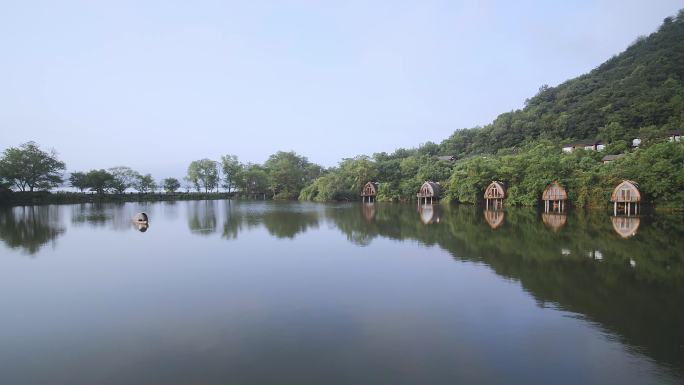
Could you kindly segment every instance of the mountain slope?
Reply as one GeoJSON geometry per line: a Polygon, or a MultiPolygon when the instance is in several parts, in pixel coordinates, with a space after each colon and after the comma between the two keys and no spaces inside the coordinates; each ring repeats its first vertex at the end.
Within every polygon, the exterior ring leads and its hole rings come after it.
{"type": "Polygon", "coordinates": [[[505,148],[516,147],[527,141],[542,138],[566,140],[571,139],[598,138],[611,141],[622,140],[627,141],[643,132],[647,135],[684,127],[684,9],[675,17],[666,18],[658,31],[647,37],[640,38],[626,50],[610,59],[589,73],[567,81],[555,87],[542,86],[537,95],[527,100],[524,109],[502,114],[486,127],[457,131],[440,145],[441,152],[460,156],[482,153],[490,153],[505,148]]]}

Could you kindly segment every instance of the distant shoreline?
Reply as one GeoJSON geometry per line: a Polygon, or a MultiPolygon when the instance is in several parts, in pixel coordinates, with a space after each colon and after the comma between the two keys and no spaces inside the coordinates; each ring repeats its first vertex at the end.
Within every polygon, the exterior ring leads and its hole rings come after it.
{"type": "Polygon", "coordinates": [[[43,191],[38,192],[4,192],[0,193],[0,206],[17,206],[59,204],[96,203],[127,202],[164,201],[207,200],[211,200],[230,199],[235,197],[236,193],[220,192],[196,192],[156,193],[138,193],[108,194],[85,193],[75,192],[58,192],[54,193],[43,191]]]}

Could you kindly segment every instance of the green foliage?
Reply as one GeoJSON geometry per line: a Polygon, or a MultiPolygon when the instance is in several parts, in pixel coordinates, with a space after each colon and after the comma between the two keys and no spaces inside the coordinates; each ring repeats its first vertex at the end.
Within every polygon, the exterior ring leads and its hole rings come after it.
{"type": "Polygon", "coordinates": [[[271,185],[269,174],[263,166],[250,163],[243,167],[242,177],[237,182],[237,186],[244,195],[254,196],[267,193],[271,185]]]}
{"type": "Polygon", "coordinates": [[[120,187],[119,181],[116,181],[114,175],[103,169],[98,170],[92,170],[85,174],[85,186],[89,189],[98,193],[99,194],[103,194],[109,189],[115,189],[116,187],[120,187]]]}
{"type": "Polygon", "coordinates": [[[180,182],[175,178],[170,177],[172,178],[165,178],[163,181],[163,189],[168,193],[175,193],[181,186],[180,182]]]}
{"type": "Polygon", "coordinates": [[[226,155],[221,157],[221,162],[224,182],[223,187],[227,189],[229,193],[236,187],[240,178],[242,178],[243,167],[240,163],[237,156],[233,155],[226,155]]]}
{"type": "Polygon", "coordinates": [[[154,192],[158,187],[150,173],[143,175],[139,175],[137,180],[135,184],[135,188],[140,192],[145,193],[150,192],[154,192]]]}
{"type": "Polygon", "coordinates": [[[205,159],[193,161],[188,167],[186,180],[187,179],[195,188],[198,193],[202,187],[206,192],[212,190],[218,186],[218,170],[216,162],[205,158],[205,159]]]}
{"type": "Polygon", "coordinates": [[[135,187],[137,182],[140,178],[140,174],[136,171],[128,167],[123,166],[119,166],[108,169],[109,173],[112,175],[113,179],[109,187],[115,192],[120,194],[125,192],[127,189],[135,187]]]}
{"type": "Polygon", "coordinates": [[[12,185],[21,191],[48,190],[63,183],[61,172],[66,168],[64,162],[58,160],[55,150],[48,152],[41,150],[35,142],[28,142],[16,147],[11,147],[5,150],[0,160],[0,180],[3,184],[12,185]]]}
{"type": "Polygon", "coordinates": [[[84,172],[75,172],[70,175],[69,180],[70,186],[76,188],[81,192],[85,191],[88,187],[86,175],[84,172]]]}
{"type": "Polygon", "coordinates": [[[302,188],[313,180],[320,172],[320,166],[313,166],[306,157],[301,156],[292,151],[288,152],[279,151],[275,154],[271,155],[268,160],[264,163],[264,167],[267,171],[270,183],[270,189],[275,199],[296,199],[299,195],[302,188]]]}

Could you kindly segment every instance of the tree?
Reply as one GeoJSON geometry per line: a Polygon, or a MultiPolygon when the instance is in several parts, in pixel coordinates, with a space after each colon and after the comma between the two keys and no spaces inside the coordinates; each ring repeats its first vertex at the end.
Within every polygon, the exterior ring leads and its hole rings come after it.
{"type": "Polygon", "coordinates": [[[181,186],[180,182],[175,178],[165,178],[163,181],[163,187],[166,192],[171,193],[175,193],[181,186]]]}
{"type": "Polygon", "coordinates": [[[146,193],[150,191],[155,192],[153,191],[157,189],[157,185],[154,180],[150,173],[143,175],[139,175],[135,184],[135,187],[139,192],[146,193]]]}
{"type": "Polygon", "coordinates": [[[247,164],[244,168],[244,172],[241,179],[239,181],[237,186],[243,194],[251,195],[262,194],[266,193],[269,189],[271,183],[268,173],[262,166],[254,164],[247,164]]]}
{"type": "Polygon", "coordinates": [[[92,170],[88,172],[85,176],[85,184],[90,191],[94,191],[100,194],[104,194],[106,190],[111,188],[115,183],[115,179],[113,175],[104,169],[98,170],[92,170]]]}
{"type": "Polygon", "coordinates": [[[187,172],[187,180],[193,184],[199,193],[201,186],[207,192],[217,186],[218,180],[218,170],[216,162],[205,158],[205,159],[193,161],[189,166],[187,172]]]}
{"type": "Polygon", "coordinates": [[[61,172],[66,168],[64,162],[58,160],[56,152],[52,150],[48,152],[41,150],[35,142],[28,142],[16,147],[11,147],[5,150],[0,160],[0,178],[22,191],[34,191],[35,189],[46,190],[60,185],[63,181],[61,172]]]}
{"type": "Polygon", "coordinates": [[[121,194],[125,192],[128,188],[135,187],[137,182],[140,178],[140,174],[128,167],[123,166],[119,166],[108,169],[113,177],[113,181],[111,187],[115,192],[121,194]]]}
{"type": "Polygon", "coordinates": [[[271,155],[264,165],[268,173],[271,185],[272,195],[277,198],[288,199],[298,198],[301,189],[312,181],[309,176],[311,170],[309,167],[311,164],[306,157],[301,156],[292,151],[288,152],[280,151],[275,154],[271,155]]]}
{"type": "Polygon", "coordinates": [[[221,157],[222,165],[222,170],[224,177],[224,182],[223,187],[227,189],[229,193],[235,188],[237,183],[240,178],[243,171],[243,166],[235,155],[226,155],[221,157]]]}
{"type": "Polygon", "coordinates": [[[83,172],[75,172],[70,175],[69,180],[70,186],[76,188],[81,192],[82,192],[88,188],[86,174],[83,172]]]}

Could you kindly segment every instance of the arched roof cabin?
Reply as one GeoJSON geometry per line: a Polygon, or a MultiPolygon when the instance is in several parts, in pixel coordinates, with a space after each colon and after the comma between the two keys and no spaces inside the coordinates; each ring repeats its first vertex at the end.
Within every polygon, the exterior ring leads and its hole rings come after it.
{"type": "Polygon", "coordinates": [[[545,188],[542,194],[542,201],[563,201],[568,199],[567,193],[564,187],[563,187],[557,182],[553,182],[545,188]]]}
{"type": "Polygon", "coordinates": [[[437,183],[429,181],[425,181],[422,185],[417,195],[419,202],[423,201],[425,203],[430,203],[434,200],[439,200],[441,197],[441,186],[437,183]]]}
{"type": "Polygon", "coordinates": [[[370,196],[374,197],[377,195],[378,189],[378,183],[374,182],[367,182],[364,186],[362,191],[361,194],[362,197],[366,197],[370,196]]]}
{"type": "Polygon", "coordinates": [[[628,216],[638,214],[640,207],[640,203],[642,199],[637,183],[633,181],[625,180],[614,189],[611,195],[611,202],[614,202],[614,215],[618,215],[618,213],[622,213],[628,216]]]}
{"type": "Polygon", "coordinates": [[[487,199],[501,199],[505,198],[505,189],[502,182],[494,181],[485,189],[484,198],[487,199]]]}
{"type": "Polygon", "coordinates": [[[637,183],[633,181],[625,180],[618,185],[613,191],[611,195],[611,202],[628,203],[632,203],[641,202],[641,195],[637,183]]]}

